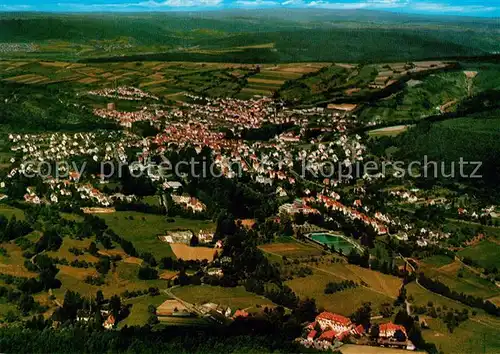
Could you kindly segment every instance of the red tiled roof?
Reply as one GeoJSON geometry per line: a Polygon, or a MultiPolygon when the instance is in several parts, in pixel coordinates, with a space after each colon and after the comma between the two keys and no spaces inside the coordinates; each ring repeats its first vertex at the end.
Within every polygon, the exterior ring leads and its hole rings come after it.
{"type": "Polygon", "coordinates": [[[316,336],[317,332],[317,331],[313,329],[314,330],[311,330],[307,336],[307,338],[313,339],[316,336]]]}
{"type": "Polygon", "coordinates": [[[248,317],[249,313],[243,310],[237,310],[234,314],[234,318],[240,317],[244,317],[244,318],[248,317]]]}
{"type": "Polygon", "coordinates": [[[340,341],[342,341],[345,337],[349,336],[349,332],[347,331],[340,333],[336,338],[340,341]]]}
{"type": "Polygon", "coordinates": [[[358,325],[355,329],[356,333],[360,334],[360,335],[364,333],[365,331],[364,327],[362,325],[358,325]]]}
{"type": "Polygon", "coordinates": [[[335,314],[328,312],[323,312],[317,316],[315,320],[325,319],[347,326],[351,324],[351,320],[348,318],[341,315],[335,314]]]}
{"type": "Polygon", "coordinates": [[[406,330],[404,326],[398,325],[391,322],[383,324],[382,323],[379,327],[379,329],[381,334],[384,334],[390,331],[394,331],[401,330],[406,336],[406,330]]]}
{"type": "Polygon", "coordinates": [[[336,337],[337,333],[335,331],[331,330],[323,332],[319,338],[319,340],[326,340],[331,341],[336,337]]]}

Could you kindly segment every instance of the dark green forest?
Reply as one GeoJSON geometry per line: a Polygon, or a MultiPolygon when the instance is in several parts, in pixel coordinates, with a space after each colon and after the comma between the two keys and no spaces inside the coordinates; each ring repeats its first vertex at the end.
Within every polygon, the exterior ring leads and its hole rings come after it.
{"type": "MultiPolygon", "coordinates": [[[[103,14],[97,15],[69,14],[65,15],[15,14],[6,13],[0,16],[0,42],[15,43],[31,42],[48,45],[50,41],[63,41],[75,47],[74,53],[64,53],[70,58],[109,57],[122,57],[118,60],[168,60],[263,63],[309,61],[387,62],[461,56],[488,55],[499,51],[498,32],[499,26],[495,21],[478,19],[473,21],[446,17],[398,16],[389,13],[316,10],[291,10],[278,13],[272,11],[259,10],[255,11],[223,11],[215,13],[205,13],[121,14],[103,14]],[[100,41],[126,41],[131,47],[121,53],[91,52],[87,55],[78,53],[79,46],[100,41]],[[254,48],[228,53],[204,54],[185,51],[191,48],[207,50],[261,45],[274,43],[273,48],[254,48]],[[146,46],[151,54],[138,56],[146,46]]],[[[52,56],[57,50],[47,50],[37,54],[52,56]]]]}

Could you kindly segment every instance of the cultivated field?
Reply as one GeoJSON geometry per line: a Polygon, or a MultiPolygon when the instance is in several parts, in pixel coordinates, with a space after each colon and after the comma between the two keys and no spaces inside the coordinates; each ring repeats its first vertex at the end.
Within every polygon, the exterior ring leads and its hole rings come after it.
{"type": "Polygon", "coordinates": [[[217,253],[217,250],[207,247],[192,247],[188,245],[184,244],[170,244],[170,246],[175,255],[178,259],[189,260],[201,260],[199,261],[205,260],[212,261],[217,253]]]}
{"type": "Polygon", "coordinates": [[[409,126],[405,125],[396,125],[398,126],[394,126],[376,129],[369,131],[368,130],[368,135],[371,136],[375,137],[382,136],[395,136],[407,130],[409,126]]]}
{"type": "MultiPolygon", "coordinates": [[[[151,93],[167,101],[183,100],[182,93],[187,91],[212,96],[235,97],[245,99],[251,98],[255,95],[269,96],[279,89],[286,80],[296,79],[307,73],[315,71],[328,64],[312,64],[304,63],[276,65],[262,65],[259,71],[254,70],[256,65],[219,63],[173,62],[135,62],[96,64],[73,64],[66,62],[29,60],[30,61],[4,61],[0,63],[1,70],[0,79],[7,81],[34,85],[58,83],[70,83],[77,89],[83,91],[98,88],[133,85],[151,93]]],[[[105,102],[96,98],[81,97],[90,104],[97,106],[104,106],[105,102]]]]}
{"type": "Polygon", "coordinates": [[[180,311],[188,311],[188,310],[185,305],[181,302],[177,300],[169,299],[165,299],[165,301],[160,304],[157,308],[157,314],[160,316],[168,316],[175,312],[180,311]]]}

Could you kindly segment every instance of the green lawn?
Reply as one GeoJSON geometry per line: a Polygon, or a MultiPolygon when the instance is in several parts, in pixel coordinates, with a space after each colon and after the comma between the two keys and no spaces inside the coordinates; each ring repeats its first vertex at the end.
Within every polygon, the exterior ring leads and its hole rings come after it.
{"type": "Polygon", "coordinates": [[[123,211],[110,214],[104,214],[99,216],[106,221],[108,226],[120,236],[133,243],[136,248],[139,252],[150,252],[159,259],[163,257],[175,257],[169,244],[159,241],[157,235],[164,235],[168,230],[181,229],[189,229],[196,233],[200,230],[214,230],[214,224],[210,221],[203,221],[179,218],[175,218],[175,222],[171,223],[167,222],[165,216],[144,213],[123,211]]]}
{"type": "Polygon", "coordinates": [[[275,306],[270,300],[247,291],[241,286],[230,288],[206,285],[196,286],[190,285],[176,288],[172,290],[172,293],[182,299],[190,303],[199,304],[210,302],[216,303],[225,306],[229,306],[232,310],[241,309],[251,310],[257,306],[275,306]]]}

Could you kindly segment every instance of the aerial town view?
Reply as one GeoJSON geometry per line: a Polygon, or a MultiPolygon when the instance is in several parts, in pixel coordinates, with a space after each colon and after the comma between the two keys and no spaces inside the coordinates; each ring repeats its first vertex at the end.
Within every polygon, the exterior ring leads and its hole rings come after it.
{"type": "Polygon", "coordinates": [[[500,353],[500,2],[483,0],[155,0],[78,0],[0,0],[0,353],[342,353],[346,354],[457,353],[500,353]]]}

